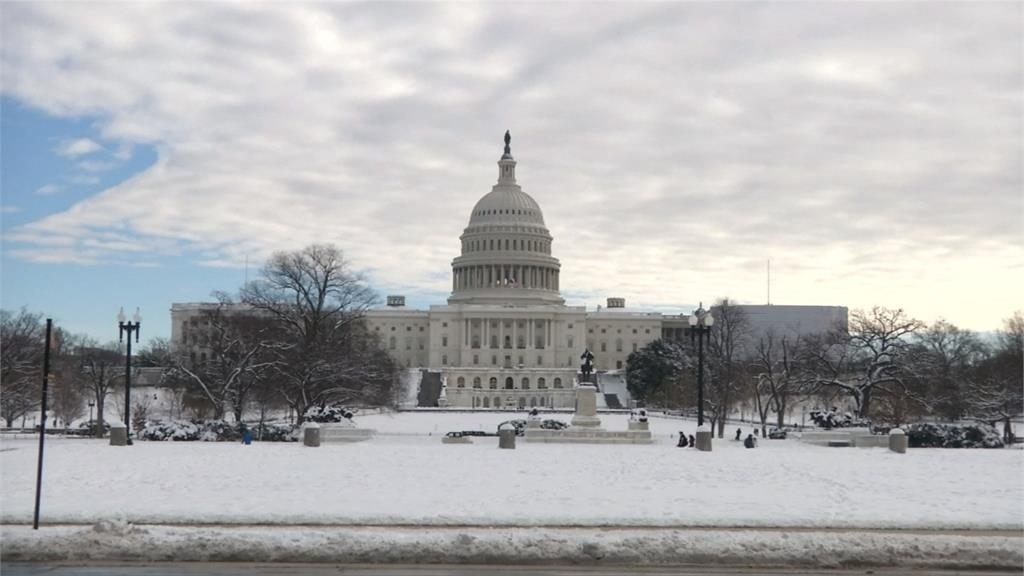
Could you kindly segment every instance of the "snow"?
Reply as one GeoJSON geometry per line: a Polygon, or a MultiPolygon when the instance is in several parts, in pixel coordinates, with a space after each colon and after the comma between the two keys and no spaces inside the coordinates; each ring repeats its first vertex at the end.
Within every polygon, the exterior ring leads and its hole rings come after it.
{"type": "MultiPolygon", "coordinates": [[[[47,442],[42,523],[93,523],[119,519],[148,524],[321,524],[471,526],[765,527],[1020,530],[1024,525],[1024,450],[912,449],[902,456],[883,448],[849,449],[809,446],[794,440],[766,440],[750,451],[736,441],[715,439],[712,453],[674,447],[676,431],[694,429],[694,422],[651,417],[652,445],[573,445],[518,442],[516,450],[497,450],[497,437],[473,438],[473,445],[445,445],[439,438],[451,430],[495,430],[498,422],[522,416],[517,413],[419,412],[356,417],[357,425],[379,431],[370,442],[303,447],[300,443],[259,443],[137,442],[132,447],[112,447],[100,439],[54,439],[47,442]]],[[[31,522],[37,446],[33,439],[0,440],[0,521],[6,524],[31,522]]],[[[629,414],[600,415],[607,430],[625,430],[629,414]]],[[[568,421],[572,415],[544,412],[544,416],[568,421]]]]}
{"type": "Polygon", "coordinates": [[[36,533],[29,527],[4,526],[1,530],[5,561],[56,561],[71,560],[292,562],[549,564],[553,563],[627,565],[687,564],[810,567],[858,567],[900,565],[913,568],[1016,569],[1024,562],[1019,537],[991,535],[927,535],[894,533],[727,530],[639,530],[519,528],[448,528],[420,529],[397,527],[196,527],[134,526],[121,522],[102,522],[93,527],[44,527],[36,533]]]}

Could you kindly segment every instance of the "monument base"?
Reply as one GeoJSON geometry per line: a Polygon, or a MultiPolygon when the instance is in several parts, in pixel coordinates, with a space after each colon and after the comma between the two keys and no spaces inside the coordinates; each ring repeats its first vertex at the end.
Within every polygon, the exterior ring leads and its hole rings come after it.
{"type": "Polygon", "coordinates": [[[600,428],[571,426],[573,427],[561,430],[533,429],[528,428],[525,432],[524,440],[528,442],[559,443],[626,444],[649,444],[653,442],[651,432],[646,430],[611,431],[600,428]]]}
{"type": "Polygon", "coordinates": [[[374,430],[370,429],[357,428],[352,425],[339,423],[322,423],[320,426],[320,441],[322,444],[327,443],[346,443],[364,441],[369,440],[374,435],[374,430]]]}
{"type": "Polygon", "coordinates": [[[574,427],[599,428],[601,427],[601,422],[599,418],[595,416],[589,416],[577,414],[571,419],[571,425],[574,427]]]}

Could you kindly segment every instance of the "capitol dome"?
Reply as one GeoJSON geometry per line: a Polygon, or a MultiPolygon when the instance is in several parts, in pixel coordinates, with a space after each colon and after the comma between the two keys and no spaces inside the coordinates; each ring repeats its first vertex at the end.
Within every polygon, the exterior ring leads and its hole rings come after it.
{"type": "Polygon", "coordinates": [[[506,132],[504,153],[498,162],[499,170],[498,181],[489,192],[478,201],[471,212],[469,223],[460,238],[462,245],[461,255],[453,260],[453,291],[448,303],[509,304],[563,304],[564,300],[559,295],[558,279],[560,268],[559,261],[551,255],[552,237],[545,225],[539,204],[517,184],[515,174],[516,162],[510,152],[510,134],[506,132]]]}

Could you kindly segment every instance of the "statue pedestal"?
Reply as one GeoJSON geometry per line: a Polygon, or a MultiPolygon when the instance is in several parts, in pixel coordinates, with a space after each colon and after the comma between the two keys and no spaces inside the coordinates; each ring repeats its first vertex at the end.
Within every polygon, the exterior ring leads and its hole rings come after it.
{"type": "Polygon", "coordinates": [[[582,384],[577,388],[576,395],[576,407],[575,414],[571,422],[571,426],[598,428],[601,426],[601,421],[596,415],[596,388],[587,384],[582,384]]]}

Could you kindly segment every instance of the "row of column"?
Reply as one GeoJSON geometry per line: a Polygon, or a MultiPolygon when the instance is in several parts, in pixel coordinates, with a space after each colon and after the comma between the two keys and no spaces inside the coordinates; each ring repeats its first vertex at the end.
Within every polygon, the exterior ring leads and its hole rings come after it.
{"type": "Polygon", "coordinates": [[[467,266],[458,268],[453,271],[453,291],[504,286],[559,291],[558,270],[539,266],[517,265],[482,265],[480,266],[467,266]]]}
{"type": "MultiPolygon", "coordinates": [[[[511,320],[511,330],[506,331],[505,319],[469,318],[463,320],[464,348],[472,348],[473,322],[480,322],[482,326],[478,334],[480,339],[479,348],[484,349],[491,349],[491,336],[497,336],[497,349],[505,348],[505,336],[510,338],[510,349],[517,349],[519,333],[518,325],[519,319],[511,320]],[[492,332],[491,321],[497,323],[496,334],[492,332]]],[[[550,348],[553,341],[553,321],[545,319],[524,319],[525,325],[525,349],[529,350],[550,348]],[[542,345],[539,349],[535,345],[538,335],[542,337],[542,345]]]]}

